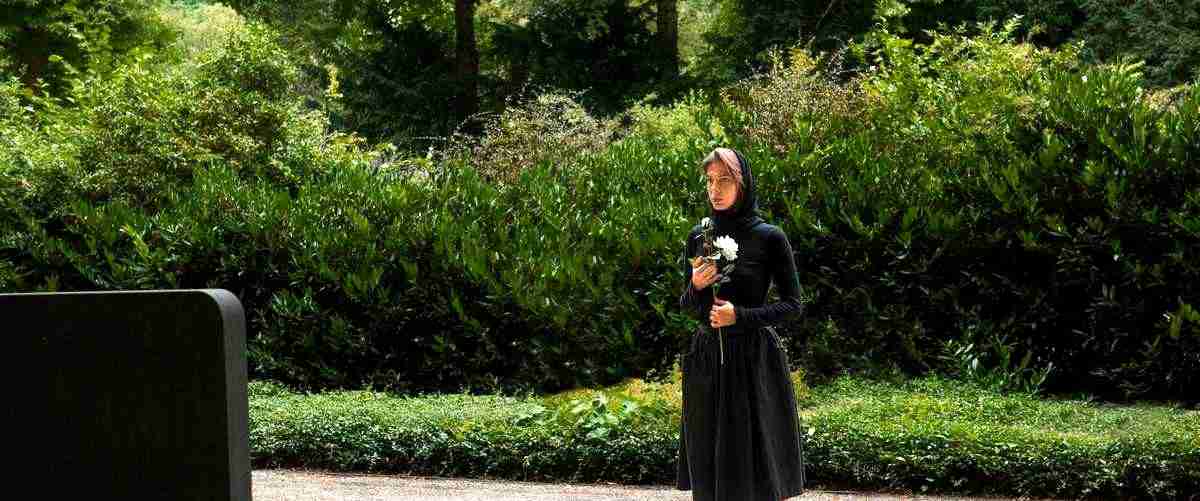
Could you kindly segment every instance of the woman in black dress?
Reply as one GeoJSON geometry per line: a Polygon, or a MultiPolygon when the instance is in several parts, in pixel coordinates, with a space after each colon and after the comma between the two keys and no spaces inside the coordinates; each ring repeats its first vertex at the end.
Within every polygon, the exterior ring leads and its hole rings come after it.
{"type": "Polygon", "coordinates": [[[801,311],[798,278],[790,244],[783,230],[764,222],[757,214],[754,179],[747,159],[732,149],[717,148],[701,163],[707,179],[713,237],[730,236],[738,245],[733,271],[714,298],[712,285],[723,278],[714,263],[704,261],[693,268],[694,258],[704,254],[703,223],[693,228],[687,240],[685,274],[687,279],[680,301],[681,308],[703,322],[692,338],[689,351],[682,356],[683,407],[677,488],[692,491],[694,501],[773,501],[799,495],[804,491],[803,449],[796,403],[787,360],[772,324],[801,311]],[[780,301],[764,304],[771,281],[778,289],[780,301]]]}

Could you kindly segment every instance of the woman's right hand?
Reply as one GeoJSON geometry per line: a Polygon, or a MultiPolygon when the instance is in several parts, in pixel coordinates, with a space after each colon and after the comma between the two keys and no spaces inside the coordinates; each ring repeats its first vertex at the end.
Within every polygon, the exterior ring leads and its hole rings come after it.
{"type": "Polygon", "coordinates": [[[692,275],[691,279],[692,285],[696,290],[702,290],[717,281],[719,277],[717,273],[716,265],[708,260],[703,260],[699,266],[694,266],[692,270],[692,275]]]}

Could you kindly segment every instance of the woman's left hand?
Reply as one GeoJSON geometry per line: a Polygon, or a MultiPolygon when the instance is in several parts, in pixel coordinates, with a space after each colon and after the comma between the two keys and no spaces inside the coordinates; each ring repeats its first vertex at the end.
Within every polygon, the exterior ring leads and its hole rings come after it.
{"type": "Polygon", "coordinates": [[[713,328],[723,327],[732,325],[736,323],[736,319],[735,308],[733,304],[719,298],[714,298],[714,303],[710,311],[710,323],[713,328]]]}

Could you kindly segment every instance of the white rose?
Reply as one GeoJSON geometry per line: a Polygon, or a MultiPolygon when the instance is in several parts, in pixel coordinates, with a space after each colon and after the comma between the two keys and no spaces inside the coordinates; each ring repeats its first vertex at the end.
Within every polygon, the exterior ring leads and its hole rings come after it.
{"type": "Polygon", "coordinates": [[[735,240],[728,236],[721,236],[715,240],[714,244],[719,250],[722,255],[728,260],[737,260],[738,245],[735,240]]]}

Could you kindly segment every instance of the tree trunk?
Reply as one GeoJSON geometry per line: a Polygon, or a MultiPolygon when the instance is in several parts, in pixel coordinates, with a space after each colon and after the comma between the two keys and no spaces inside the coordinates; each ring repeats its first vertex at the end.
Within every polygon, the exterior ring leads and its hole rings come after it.
{"type": "Polygon", "coordinates": [[[478,112],[478,91],[479,57],[474,28],[475,11],[477,0],[455,0],[456,40],[456,77],[458,81],[460,91],[456,103],[458,118],[465,119],[478,112]]]}
{"type": "Polygon", "coordinates": [[[678,38],[678,0],[657,0],[657,32],[656,36],[657,46],[661,62],[661,78],[668,79],[676,77],[679,73],[678,38]]]}
{"type": "Polygon", "coordinates": [[[24,36],[17,39],[16,61],[24,67],[24,71],[21,76],[21,80],[24,86],[35,92],[40,91],[39,79],[43,77],[49,62],[49,33],[43,29],[24,27],[23,32],[24,36]]]}
{"type": "Polygon", "coordinates": [[[509,78],[507,96],[511,96],[521,92],[529,78],[530,70],[530,65],[528,61],[528,55],[521,57],[513,58],[509,65],[509,78]]]}

